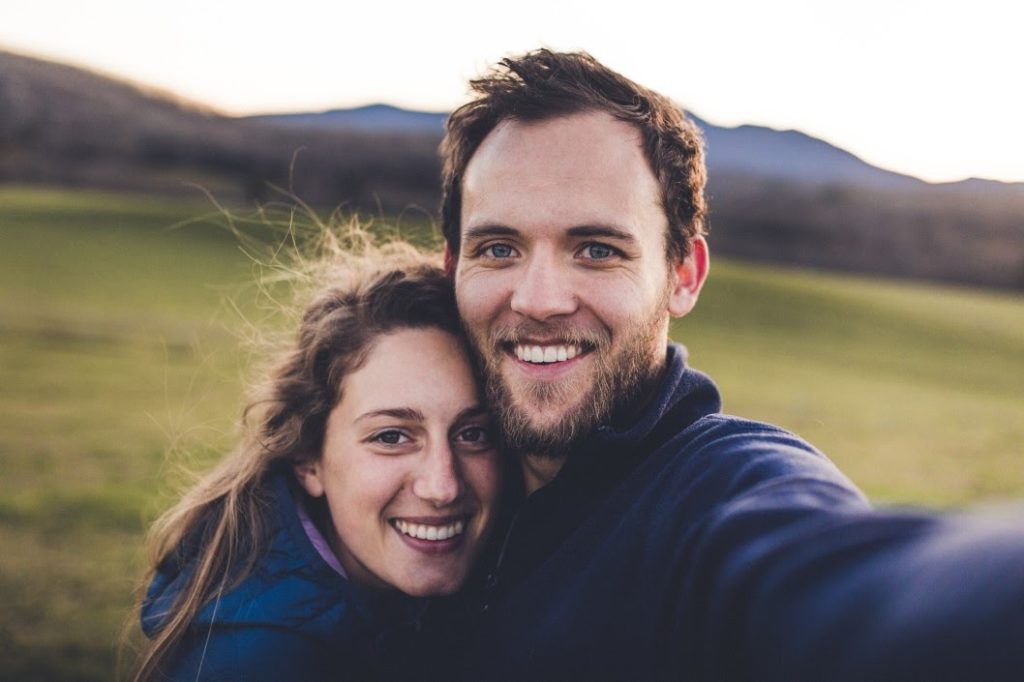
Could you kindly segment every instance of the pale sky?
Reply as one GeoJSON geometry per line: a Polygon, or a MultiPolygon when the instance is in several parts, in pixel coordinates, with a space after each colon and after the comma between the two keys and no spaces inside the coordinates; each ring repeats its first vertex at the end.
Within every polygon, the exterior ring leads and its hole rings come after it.
{"type": "Polygon", "coordinates": [[[88,0],[0,0],[0,48],[73,63],[172,92],[232,114],[320,110],[382,101],[416,109],[447,111],[465,100],[465,82],[501,57],[544,45],[558,49],[584,49],[625,75],[663,92],[703,118],[720,125],[754,124],[798,129],[838,145],[879,166],[940,182],[973,176],[1024,182],[1024,8],[1024,3],[1002,0],[965,1],[861,0],[855,3],[820,0],[707,0],[703,2],[631,0],[610,5],[579,1],[529,0],[493,4],[466,0],[333,2],[236,0],[88,0]]]}

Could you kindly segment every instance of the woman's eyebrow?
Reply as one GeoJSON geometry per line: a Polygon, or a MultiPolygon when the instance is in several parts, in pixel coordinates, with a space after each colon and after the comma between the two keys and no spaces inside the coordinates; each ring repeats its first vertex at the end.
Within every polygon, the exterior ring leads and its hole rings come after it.
{"type": "Polygon", "coordinates": [[[389,408],[367,412],[362,414],[354,420],[355,422],[377,417],[390,417],[404,420],[415,421],[424,421],[425,417],[421,411],[411,408],[404,407],[400,408],[389,408]]]}
{"type": "Polygon", "coordinates": [[[458,414],[455,420],[457,422],[475,417],[488,415],[488,411],[483,405],[474,405],[463,410],[458,414]]]}

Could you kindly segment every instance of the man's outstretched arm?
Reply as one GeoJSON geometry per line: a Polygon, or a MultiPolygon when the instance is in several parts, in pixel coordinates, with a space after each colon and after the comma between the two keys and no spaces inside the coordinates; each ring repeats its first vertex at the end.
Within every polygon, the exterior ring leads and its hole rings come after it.
{"type": "Polygon", "coordinates": [[[764,483],[713,512],[701,527],[694,568],[688,580],[685,636],[698,646],[685,647],[707,679],[851,679],[1023,679],[1024,667],[1024,513],[982,516],[863,511],[829,503],[841,493],[830,482],[785,477],[764,483]]]}

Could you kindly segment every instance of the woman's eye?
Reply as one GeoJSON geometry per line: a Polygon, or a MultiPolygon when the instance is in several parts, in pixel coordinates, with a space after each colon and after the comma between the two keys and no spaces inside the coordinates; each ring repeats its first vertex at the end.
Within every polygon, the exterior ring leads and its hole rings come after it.
{"type": "Polygon", "coordinates": [[[589,244],[584,247],[581,252],[584,257],[595,260],[604,260],[613,257],[616,253],[615,249],[607,245],[597,243],[595,244],[589,244]]]}
{"type": "Polygon", "coordinates": [[[460,435],[461,438],[466,441],[475,442],[482,440],[486,438],[486,433],[482,427],[472,427],[463,431],[460,435]]]}
{"type": "Polygon", "coordinates": [[[464,429],[458,433],[457,438],[458,441],[479,447],[490,445],[490,436],[488,430],[484,427],[475,426],[464,429]]]}
{"type": "Polygon", "coordinates": [[[373,438],[374,441],[389,445],[396,445],[407,441],[408,437],[400,431],[396,430],[387,430],[376,434],[373,438]]]}
{"type": "Polygon", "coordinates": [[[498,243],[487,247],[484,252],[488,256],[492,258],[502,259],[514,257],[515,253],[513,247],[507,244],[502,244],[498,243]]]}

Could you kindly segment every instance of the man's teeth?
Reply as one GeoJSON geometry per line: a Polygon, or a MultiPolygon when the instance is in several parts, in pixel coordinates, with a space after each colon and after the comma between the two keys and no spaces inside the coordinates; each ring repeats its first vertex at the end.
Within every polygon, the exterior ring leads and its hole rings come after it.
{"type": "Polygon", "coordinates": [[[441,526],[435,525],[409,523],[402,520],[396,520],[393,525],[402,533],[411,537],[423,540],[436,541],[446,540],[463,533],[464,529],[464,522],[460,520],[450,524],[441,526]]]}
{"type": "Polygon", "coordinates": [[[551,345],[547,346],[533,345],[520,345],[515,346],[515,355],[519,360],[532,363],[549,363],[562,362],[580,355],[581,349],[575,345],[551,345]]]}

